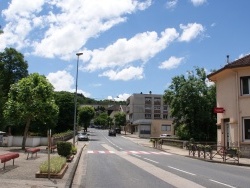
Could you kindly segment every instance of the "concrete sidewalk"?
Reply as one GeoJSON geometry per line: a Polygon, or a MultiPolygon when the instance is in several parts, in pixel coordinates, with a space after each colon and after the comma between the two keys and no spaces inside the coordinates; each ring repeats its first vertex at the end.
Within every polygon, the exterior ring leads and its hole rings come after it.
{"type": "MultiPolygon", "coordinates": [[[[27,154],[19,147],[0,147],[0,155],[8,152],[15,152],[19,153],[20,157],[15,159],[14,166],[12,164],[12,160],[7,162],[6,161],[5,170],[3,168],[3,163],[0,163],[1,167],[0,168],[0,188],[35,188],[54,187],[63,188],[67,187],[71,187],[71,186],[78,163],[82,150],[86,144],[83,142],[77,142],[76,145],[77,149],[77,153],[74,157],[73,161],[68,163],[68,168],[62,179],[58,179],[38,178],[34,177],[37,171],[38,173],[40,164],[45,161],[48,160],[48,156],[47,151],[45,146],[40,146],[41,151],[36,155],[35,153],[32,158],[27,159],[27,154]]],[[[51,155],[51,157],[58,156],[57,151],[55,151],[49,155],[51,155]]]]}
{"type": "MultiPolygon", "coordinates": [[[[180,155],[193,158],[193,159],[202,160],[209,162],[214,162],[226,164],[237,165],[242,166],[246,166],[250,167],[250,159],[248,158],[239,158],[239,164],[233,160],[228,160],[227,162],[223,162],[223,159],[218,156],[219,157],[214,157],[213,160],[206,159],[202,158],[204,157],[198,158],[198,156],[194,157],[189,155],[189,151],[186,149],[170,146],[166,145],[162,145],[161,149],[159,150],[162,150],[166,152],[178,155],[180,155]]],[[[151,140],[149,139],[143,138],[139,138],[138,135],[129,133],[126,133],[122,131],[121,134],[126,137],[130,139],[134,142],[140,145],[153,148],[153,143],[149,141],[151,140]]]]}

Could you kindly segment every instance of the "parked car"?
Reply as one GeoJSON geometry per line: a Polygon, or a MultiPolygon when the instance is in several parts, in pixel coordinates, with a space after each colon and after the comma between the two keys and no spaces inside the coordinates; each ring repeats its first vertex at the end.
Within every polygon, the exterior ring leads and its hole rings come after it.
{"type": "Polygon", "coordinates": [[[116,131],[114,129],[110,129],[108,133],[109,136],[116,136],[116,131]]]}
{"type": "Polygon", "coordinates": [[[171,137],[171,135],[169,134],[161,134],[160,137],[162,138],[167,137],[171,137]]]}
{"type": "Polygon", "coordinates": [[[78,141],[88,141],[89,140],[88,135],[87,133],[79,133],[78,136],[78,141]]]}

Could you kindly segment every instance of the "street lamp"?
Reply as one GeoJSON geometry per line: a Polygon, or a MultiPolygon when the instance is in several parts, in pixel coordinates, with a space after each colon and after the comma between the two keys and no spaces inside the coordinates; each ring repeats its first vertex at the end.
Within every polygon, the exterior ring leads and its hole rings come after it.
{"type": "Polygon", "coordinates": [[[78,76],[78,71],[79,57],[81,55],[83,55],[83,53],[76,53],[77,57],[77,64],[76,79],[76,86],[75,91],[74,106],[75,104],[74,113],[74,127],[73,132],[74,130],[73,137],[73,146],[75,146],[75,140],[76,126],[76,117],[77,103],[77,90],[78,76]]]}

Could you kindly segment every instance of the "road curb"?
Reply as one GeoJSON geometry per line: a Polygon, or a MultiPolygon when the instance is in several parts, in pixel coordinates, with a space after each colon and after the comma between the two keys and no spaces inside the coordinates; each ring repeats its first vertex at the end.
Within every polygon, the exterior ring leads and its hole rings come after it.
{"type": "Polygon", "coordinates": [[[73,183],[74,178],[79,162],[80,159],[83,151],[84,147],[86,147],[86,144],[83,144],[85,145],[81,148],[76,160],[76,162],[75,162],[73,167],[71,171],[68,179],[66,183],[65,188],[71,188],[73,183]]]}

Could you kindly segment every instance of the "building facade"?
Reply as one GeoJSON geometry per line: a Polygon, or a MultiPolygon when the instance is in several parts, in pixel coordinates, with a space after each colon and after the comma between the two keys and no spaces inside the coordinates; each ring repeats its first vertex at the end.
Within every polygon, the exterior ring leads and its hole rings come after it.
{"type": "Polygon", "coordinates": [[[161,134],[165,133],[173,135],[172,120],[170,119],[168,105],[164,104],[163,95],[157,94],[145,94],[139,93],[141,94],[134,94],[130,96],[127,100],[126,119],[127,117],[127,131],[139,135],[139,137],[145,137],[147,138],[153,136],[158,136],[161,134]],[[165,128],[161,128],[162,125],[165,128]]]}
{"type": "Polygon", "coordinates": [[[208,75],[209,80],[216,84],[216,95],[217,105],[215,111],[217,114],[217,144],[226,147],[239,147],[241,152],[241,156],[250,156],[250,55],[247,56],[227,64],[222,68],[212,74],[208,75]]]}

